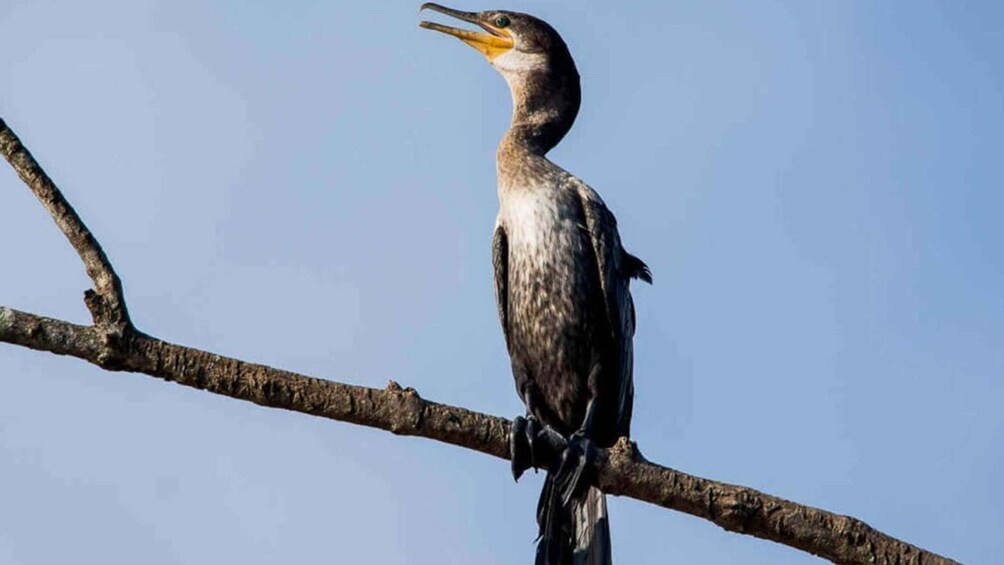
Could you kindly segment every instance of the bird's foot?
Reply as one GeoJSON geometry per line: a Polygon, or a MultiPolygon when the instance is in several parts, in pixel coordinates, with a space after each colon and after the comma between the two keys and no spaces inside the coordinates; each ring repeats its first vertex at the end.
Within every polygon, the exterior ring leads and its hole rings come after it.
{"type": "Polygon", "coordinates": [[[597,451],[593,441],[586,435],[580,431],[573,434],[567,441],[567,447],[561,452],[560,464],[555,475],[555,484],[559,491],[563,505],[567,506],[569,502],[583,493],[593,481],[593,469],[597,451]]]}
{"type": "Polygon", "coordinates": [[[559,455],[566,449],[566,440],[557,432],[548,426],[542,425],[536,417],[529,415],[525,417],[521,416],[514,418],[510,432],[510,450],[512,471],[514,478],[517,482],[524,472],[531,468],[551,468],[559,455]]]}
{"type": "Polygon", "coordinates": [[[518,416],[513,419],[509,436],[511,468],[514,479],[516,482],[531,465],[530,449],[527,437],[527,432],[528,424],[527,419],[522,416],[518,416]]]}

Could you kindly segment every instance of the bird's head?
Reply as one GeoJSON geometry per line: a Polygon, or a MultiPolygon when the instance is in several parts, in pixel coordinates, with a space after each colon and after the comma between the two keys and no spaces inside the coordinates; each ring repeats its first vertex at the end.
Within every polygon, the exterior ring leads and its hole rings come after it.
{"type": "Polygon", "coordinates": [[[579,76],[566,44],[551,25],[533,16],[513,11],[493,10],[478,12],[464,12],[433,3],[424,3],[419,10],[431,10],[477,26],[481,31],[462,29],[424,20],[419,26],[456,37],[482,53],[487,59],[506,79],[512,92],[514,102],[513,133],[542,150],[549,149],[561,139],[571,126],[578,111],[580,100],[579,76]]]}
{"type": "Polygon", "coordinates": [[[428,21],[420,22],[421,27],[438,31],[458,38],[484,54],[490,63],[504,75],[527,73],[571,64],[571,58],[566,45],[558,33],[546,22],[528,14],[502,10],[494,10],[479,12],[464,12],[433,3],[424,3],[420,9],[435,11],[478,26],[487,33],[457,28],[428,21]]]}

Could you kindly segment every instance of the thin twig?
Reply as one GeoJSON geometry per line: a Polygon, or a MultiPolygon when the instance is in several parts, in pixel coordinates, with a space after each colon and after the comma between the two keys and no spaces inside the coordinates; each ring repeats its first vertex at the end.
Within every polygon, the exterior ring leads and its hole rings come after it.
{"type": "Polygon", "coordinates": [[[87,273],[95,285],[94,291],[85,292],[85,301],[96,325],[120,334],[132,326],[124,298],[121,281],[99,243],[60,191],[5,121],[0,117],[0,152],[42,204],[83,261],[87,273]]]}

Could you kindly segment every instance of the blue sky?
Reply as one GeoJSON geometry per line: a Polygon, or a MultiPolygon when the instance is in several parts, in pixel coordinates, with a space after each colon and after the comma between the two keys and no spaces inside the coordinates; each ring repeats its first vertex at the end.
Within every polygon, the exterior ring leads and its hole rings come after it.
{"type": "MultiPolygon", "coordinates": [[[[1003,255],[1004,40],[999,2],[698,2],[517,2],[507,5],[457,4],[462,9],[510,8],[533,12],[554,24],[567,41],[582,73],[584,96],[578,124],[551,157],[598,189],[618,216],[625,245],[651,265],[657,284],[637,287],[635,438],[646,456],[666,465],[858,517],[886,532],[968,563],[992,563],[1004,555],[1004,410],[1004,260],[1003,255]]],[[[508,417],[519,413],[492,298],[489,247],[496,206],[493,153],[511,112],[507,87],[476,52],[449,38],[417,29],[416,2],[5,1],[0,14],[0,111],[63,189],[116,262],[138,327],[163,339],[341,381],[382,387],[390,377],[430,398],[508,417]]],[[[505,462],[451,447],[253,406],[139,376],[106,373],[77,361],[0,346],[0,501],[0,563],[137,562],[529,563],[539,475],[513,485],[505,462]]],[[[37,203],[7,167],[0,167],[0,262],[0,304],[80,322],[88,320],[80,295],[89,283],[78,260],[37,203]]],[[[621,563],[813,563],[811,556],[631,500],[611,500],[615,555],[621,563]]]]}

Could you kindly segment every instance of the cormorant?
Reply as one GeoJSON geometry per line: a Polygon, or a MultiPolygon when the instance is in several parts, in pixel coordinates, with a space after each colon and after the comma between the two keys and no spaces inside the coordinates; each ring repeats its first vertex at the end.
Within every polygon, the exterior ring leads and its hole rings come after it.
{"type": "Polygon", "coordinates": [[[512,123],[498,146],[497,160],[499,210],[493,240],[493,261],[497,306],[518,393],[526,406],[527,416],[514,419],[511,441],[513,474],[516,479],[530,466],[549,466],[537,512],[540,531],[536,563],[549,565],[578,564],[604,565],[612,562],[604,496],[587,477],[594,445],[609,447],[620,437],[629,435],[633,396],[632,370],[635,315],[629,287],[630,278],[652,281],[647,265],[623,249],[614,217],[593,189],[545,157],[570,129],[580,106],[579,75],[565,42],[549,24],[528,14],[497,10],[471,13],[427,2],[421,6],[479,26],[486,34],[424,21],[419,26],[455,36],[484,54],[508,82],[513,100],[512,123]]]}

